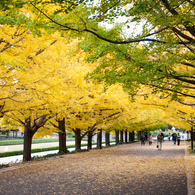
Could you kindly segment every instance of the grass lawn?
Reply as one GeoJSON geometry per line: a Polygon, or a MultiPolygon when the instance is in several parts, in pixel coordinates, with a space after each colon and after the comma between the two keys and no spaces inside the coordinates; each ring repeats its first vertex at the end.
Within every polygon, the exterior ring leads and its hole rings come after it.
{"type": "MultiPolygon", "coordinates": [[[[16,151],[1,152],[0,153],[0,158],[5,157],[13,156],[17,155],[21,155],[23,154],[23,150],[14,150],[16,151]]],[[[34,153],[48,151],[55,150],[59,150],[59,146],[55,146],[53,147],[37,148],[35,148],[31,149],[31,152],[34,153]]],[[[73,148],[76,146],[74,145],[67,145],[67,149],[69,148],[73,148]]],[[[81,146],[87,146],[87,144],[81,144],[81,146]]],[[[110,143],[116,142],[114,141],[110,141],[110,143]]],[[[91,145],[95,145],[98,143],[94,143],[91,145]]],[[[104,143],[106,142],[101,142],[104,143]]]]}

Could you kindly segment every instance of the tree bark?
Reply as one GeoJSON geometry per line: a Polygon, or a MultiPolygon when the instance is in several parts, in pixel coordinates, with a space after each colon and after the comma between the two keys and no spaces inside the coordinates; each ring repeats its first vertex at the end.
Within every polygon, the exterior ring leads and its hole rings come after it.
{"type": "Polygon", "coordinates": [[[131,137],[132,135],[132,137],[131,141],[134,142],[135,140],[135,132],[133,130],[131,137]]]}
{"type": "Polygon", "coordinates": [[[108,132],[106,132],[105,135],[106,146],[109,146],[110,144],[110,133],[108,132]]]}
{"type": "Polygon", "coordinates": [[[123,143],[123,131],[121,129],[120,134],[120,143],[123,143]]]}
{"type": "Polygon", "coordinates": [[[137,134],[137,140],[140,140],[141,136],[141,131],[138,131],[137,134]]]}
{"type": "Polygon", "coordinates": [[[30,161],[31,159],[31,147],[33,135],[36,133],[39,128],[44,126],[47,121],[48,120],[52,117],[48,117],[47,119],[47,114],[44,114],[40,117],[35,119],[32,126],[31,125],[31,118],[26,118],[24,123],[22,122],[20,123],[24,125],[24,141],[23,156],[23,160],[26,161],[30,161]]]}
{"type": "Polygon", "coordinates": [[[66,137],[65,122],[65,118],[62,118],[64,119],[58,121],[59,131],[60,129],[59,136],[59,153],[65,153],[63,154],[67,153],[66,142],[66,137]]]}
{"type": "Polygon", "coordinates": [[[75,137],[75,149],[76,151],[81,149],[81,130],[77,128],[76,129],[75,131],[74,129],[75,137]]]}
{"type": "Polygon", "coordinates": [[[116,146],[119,142],[119,131],[117,130],[115,130],[116,138],[115,137],[116,141],[116,146]]]}
{"type": "Polygon", "coordinates": [[[92,149],[92,140],[93,134],[90,130],[88,133],[88,145],[87,146],[88,150],[92,149]]]}
{"type": "Polygon", "coordinates": [[[127,131],[125,131],[125,143],[127,143],[127,131]]]}
{"type": "Polygon", "coordinates": [[[131,137],[132,139],[132,134],[131,136],[132,133],[129,132],[129,142],[133,141],[132,140],[131,137]]]}
{"type": "Polygon", "coordinates": [[[99,131],[97,135],[97,147],[101,149],[102,149],[102,129],[99,129],[99,131]]]}
{"type": "Polygon", "coordinates": [[[7,134],[6,138],[9,138],[9,130],[5,131],[7,132],[7,134]]]}
{"type": "Polygon", "coordinates": [[[31,148],[33,133],[31,129],[30,122],[31,122],[30,119],[25,119],[25,123],[24,138],[23,153],[23,161],[30,161],[31,159],[31,148]]]}

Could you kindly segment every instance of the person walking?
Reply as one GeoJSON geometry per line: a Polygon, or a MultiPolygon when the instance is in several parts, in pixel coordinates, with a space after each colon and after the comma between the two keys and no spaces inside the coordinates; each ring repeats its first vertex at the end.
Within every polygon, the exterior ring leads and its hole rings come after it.
{"type": "Polygon", "coordinates": [[[140,139],[141,141],[141,145],[145,145],[145,136],[143,135],[142,134],[140,139]]]}
{"type": "Polygon", "coordinates": [[[169,142],[170,140],[170,138],[171,136],[169,132],[168,137],[169,142]]]}
{"type": "Polygon", "coordinates": [[[152,145],[153,139],[152,135],[150,133],[148,137],[149,145],[152,145]]]}
{"type": "Polygon", "coordinates": [[[172,135],[172,139],[174,143],[174,145],[176,145],[176,141],[177,137],[176,133],[173,133],[172,135]]]}
{"type": "Polygon", "coordinates": [[[163,137],[163,133],[160,133],[157,137],[157,144],[158,150],[161,150],[162,148],[163,137]]]}
{"type": "Polygon", "coordinates": [[[145,141],[149,140],[148,139],[148,136],[146,132],[145,134],[145,141]]]}
{"type": "Polygon", "coordinates": [[[162,133],[163,137],[163,143],[165,140],[164,139],[165,135],[166,134],[162,133]]]}
{"type": "Polygon", "coordinates": [[[180,145],[180,141],[181,137],[179,133],[178,132],[177,139],[177,145],[179,146],[180,145]]]}

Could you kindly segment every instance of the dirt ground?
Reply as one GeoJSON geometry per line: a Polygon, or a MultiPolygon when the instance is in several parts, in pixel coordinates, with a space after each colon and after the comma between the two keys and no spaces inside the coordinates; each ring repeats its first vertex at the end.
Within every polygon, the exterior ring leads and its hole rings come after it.
{"type": "Polygon", "coordinates": [[[163,147],[161,151],[157,150],[155,142],[151,147],[146,143],[145,147],[138,143],[121,145],[96,150],[96,149],[87,152],[65,155],[34,163],[25,164],[18,167],[9,168],[1,170],[0,175],[0,194],[4,195],[27,194],[63,194],[70,195],[68,194],[97,195],[140,195],[144,194],[173,195],[189,195],[188,172],[187,165],[188,163],[193,171],[194,162],[193,158],[186,158],[186,143],[182,141],[180,146],[174,146],[172,142],[163,142],[163,147]]]}

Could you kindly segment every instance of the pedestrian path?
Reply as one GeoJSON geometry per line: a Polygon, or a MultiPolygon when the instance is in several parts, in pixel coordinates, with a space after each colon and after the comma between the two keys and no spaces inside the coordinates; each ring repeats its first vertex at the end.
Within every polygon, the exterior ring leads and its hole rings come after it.
{"type": "Polygon", "coordinates": [[[172,142],[165,142],[161,151],[158,151],[155,144],[142,146],[138,143],[121,145],[113,147],[105,148],[101,150],[92,150],[88,152],[78,153],[66,155],[56,158],[51,158],[47,160],[26,165],[0,173],[0,194],[5,195],[13,195],[18,194],[22,195],[31,194],[44,194],[51,195],[55,194],[96,195],[140,195],[144,194],[157,195],[188,195],[185,155],[185,150],[186,146],[183,141],[180,146],[174,146],[172,142]]]}
{"type": "MultiPolygon", "coordinates": [[[[12,145],[0,146],[0,152],[10,151],[17,150],[22,150],[23,148],[23,144],[19,144],[21,145],[12,145]]],[[[36,143],[32,144],[32,148],[39,148],[52,147],[59,146],[59,142],[49,142],[45,143],[36,143]]],[[[74,145],[75,143],[75,141],[67,141],[67,145],[74,145]]],[[[82,141],[82,143],[87,143],[87,141],[82,141]]]]}

